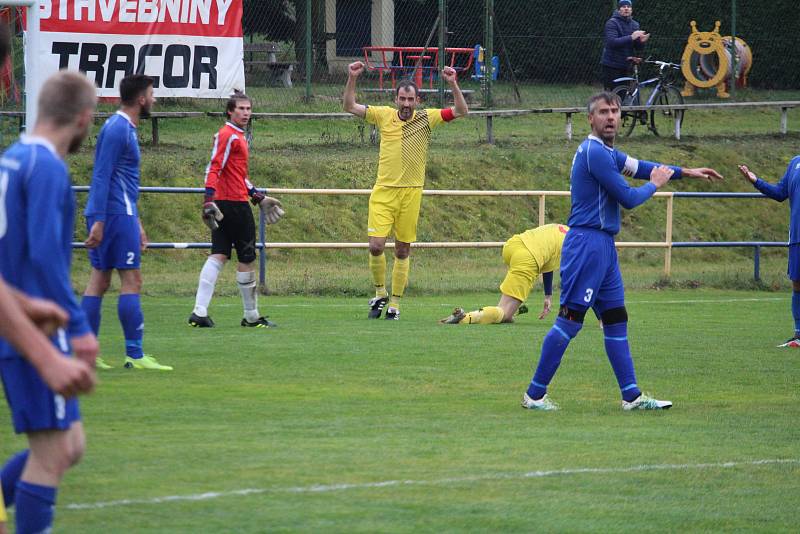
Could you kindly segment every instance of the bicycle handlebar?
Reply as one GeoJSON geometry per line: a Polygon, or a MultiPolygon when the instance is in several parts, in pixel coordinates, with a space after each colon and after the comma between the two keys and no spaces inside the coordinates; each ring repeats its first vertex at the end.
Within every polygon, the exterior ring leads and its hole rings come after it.
{"type": "Polygon", "coordinates": [[[644,60],[645,63],[657,65],[662,70],[666,68],[672,68],[676,70],[680,70],[681,66],[673,63],[655,60],[651,60],[647,59],[648,60],[644,60]]]}

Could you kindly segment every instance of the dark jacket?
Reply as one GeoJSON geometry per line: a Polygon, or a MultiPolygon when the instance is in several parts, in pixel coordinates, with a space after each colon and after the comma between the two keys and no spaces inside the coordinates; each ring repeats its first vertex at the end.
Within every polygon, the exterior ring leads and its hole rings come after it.
{"type": "Polygon", "coordinates": [[[633,41],[630,34],[640,29],[639,23],[630,17],[627,18],[620,16],[619,12],[615,12],[613,16],[606,22],[604,32],[604,48],[600,64],[615,68],[626,69],[629,67],[626,57],[635,56],[635,51],[639,51],[643,48],[643,44],[639,41],[633,41]]]}

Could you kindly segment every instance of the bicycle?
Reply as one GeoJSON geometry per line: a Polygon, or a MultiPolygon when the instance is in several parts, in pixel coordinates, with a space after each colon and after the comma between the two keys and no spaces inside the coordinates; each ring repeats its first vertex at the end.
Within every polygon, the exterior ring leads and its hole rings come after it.
{"type": "MultiPolygon", "coordinates": [[[[634,72],[633,77],[616,78],[613,82],[623,84],[616,87],[612,90],[620,99],[622,106],[641,106],[641,88],[655,85],[644,106],[648,107],[656,105],[676,105],[685,103],[679,89],[675,85],[675,71],[679,71],[681,67],[677,64],[653,60],[644,60],[643,63],[652,64],[658,66],[658,76],[642,82],[639,81],[639,64],[634,61],[634,72]]],[[[647,126],[655,135],[659,135],[656,118],[660,111],[661,115],[674,120],[677,112],[673,110],[652,110],[626,111],[622,109],[621,114],[621,120],[620,129],[625,137],[630,136],[638,122],[647,126]]]]}

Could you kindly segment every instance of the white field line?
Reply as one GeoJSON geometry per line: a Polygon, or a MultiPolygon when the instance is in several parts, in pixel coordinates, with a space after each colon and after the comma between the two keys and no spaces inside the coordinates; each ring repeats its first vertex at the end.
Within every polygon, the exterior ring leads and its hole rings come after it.
{"type": "Polygon", "coordinates": [[[772,465],[800,464],[800,459],[764,459],[760,460],[691,464],[657,464],[612,468],[578,468],[518,473],[500,473],[426,480],[391,480],[375,482],[326,484],[290,487],[256,488],[217,492],[211,492],[189,495],[176,495],[143,499],[125,499],[113,501],[66,504],[59,509],[75,510],[99,509],[131,505],[162,504],[179,501],[201,501],[229,497],[263,494],[313,494],[365,489],[379,489],[389,487],[424,486],[444,486],[486,481],[520,480],[562,476],[606,474],[618,474],[642,472],[702,470],[772,465]]]}
{"type": "MultiPolygon", "coordinates": [[[[626,301],[626,305],[633,304],[667,304],[671,305],[692,304],[709,304],[728,303],[751,302],[776,302],[789,301],[791,297],[776,297],[754,298],[730,298],[708,299],[666,300],[632,300],[626,301]]],[[[357,309],[364,308],[367,304],[355,303],[296,303],[290,304],[272,303],[268,297],[264,299],[264,306],[268,308],[348,308],[357,309]]],[[[453,303],[423,303],[415,302],[412,297],[408,299],[412,304],[407,304],[406,307],[454,307],[453,303]]],[[[221,307],[241,307],[241,303],[222,303],[218,304],[214,304],[214,308],[221,307]]]]}

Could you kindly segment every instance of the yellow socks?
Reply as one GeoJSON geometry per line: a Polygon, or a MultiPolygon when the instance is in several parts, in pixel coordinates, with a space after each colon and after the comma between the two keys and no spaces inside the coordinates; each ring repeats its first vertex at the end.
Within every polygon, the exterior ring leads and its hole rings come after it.
{"type": "Polygon", "coordinates": [[[410,258],[399,259],[395,257],[392,272],[392,296],[389,305],[396,308],[399,308],[399,303],[408,282],[408,277],[410,265],[410,258]]]}
{"type": "Polygon", "coordinates": [[[475,311],[469,312],[460,322],[460,324],[497,324],[503,322],[504,313],[502,309],[496,306],[487,306],[475,311]]]}
{"type": "Polygon", "coordinates": [[[374,284],[377,297],[383,297],[387,296],[387,291],[385,286],[386,270],[386,261],[385,254],[381,254],[378,256],[369,255],[369,267],[372,274],[374,284]]]}

